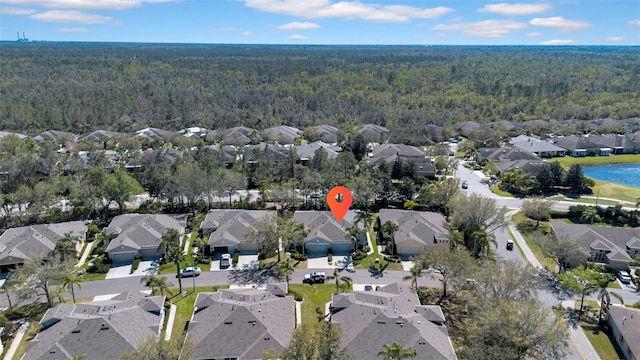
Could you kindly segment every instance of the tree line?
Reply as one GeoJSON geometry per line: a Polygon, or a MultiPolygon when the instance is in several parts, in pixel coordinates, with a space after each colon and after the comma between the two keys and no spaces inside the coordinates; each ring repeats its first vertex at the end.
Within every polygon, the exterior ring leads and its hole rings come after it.
{"type": "Polygon", "coordinates": [[[311,125],[324,124],[347,127],[363,123],[374,123],[393,129],[401,139],[420,137],[426,124],[446,125],[468,120],[483,122],[506,119],[514,121],[613,118],[619,119],[640,116],[640,107],[636,95],[640,90],[640,69],[636,49],[620,47],[582,47],[578,48],[518,47],[396,46],[392,47],[352,46],[169,45],[163,44],[56,44],[50,43],[14,44],[2,43],[0,54],[0,129],[36,133],[50,129],[65,130],[80,133],[101,129],[128,132],[149,126],[175,130],[194,125],[213,129],[246,126],[260,130],[282,124],[304,128],[311,125]]]}

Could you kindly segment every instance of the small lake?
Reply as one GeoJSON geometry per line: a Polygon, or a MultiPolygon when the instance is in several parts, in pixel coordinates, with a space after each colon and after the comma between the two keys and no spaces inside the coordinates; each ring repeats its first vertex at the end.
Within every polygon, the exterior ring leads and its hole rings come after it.
{"type": "Polygon", "coordinates": [[[595,179],[622,184],[635,187],[640,187],[640,163],[632,163],[630,164],[611,164],[601,165],[583,166],[583,171],[586,176],[595,179]]]}

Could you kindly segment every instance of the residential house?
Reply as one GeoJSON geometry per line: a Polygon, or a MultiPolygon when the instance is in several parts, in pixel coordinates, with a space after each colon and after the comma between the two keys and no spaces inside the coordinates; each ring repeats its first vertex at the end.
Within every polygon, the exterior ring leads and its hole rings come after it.
{"type": "Polygon", "coordinates": [[[502,130],[509,136],[515,136],[524,130],[521,127],[516,125],[512,122],[507,120],[500,120],[493,122],[489,123],[480,125],[476,130],[482,130],[486,131],[493,130],[498,130],[498,129],[502,130]]]}
{"type": "Polygon", "coordinates": [[[511,139],[510,143],[512,146],[521,150],[530,152],[541,158],[561,157],[565,156],[565,149],[555,145],[551,141],[541,140],[530,137],[526,135],[520,135],[516,137],[511,139]]]}
{"type": "Polygon", "coordinates": [[[340,130],[338,128],[328,125],[321,125],[309,127],[304,130],[304,135],[308,141],[321,141],[327,143],[338,143],[338,134],[340,130]]]}
{"type": "Polygon", "coordinates": [[[250,164],[260,160],[261,159],[275,163],[289,162],[291,153],[290,148],[282,145],[278,145],[263,143],[255,145],[249,145],[244,148],[242,156],[245,164],[250,164]]]}
{"type": "Polygon", "coordinates": [[[213,293],[201,292],[197,296],[192,317],[188,324],[186,340],[194,344],[193,359],[218,359],[261,360],[265,351],[274,350],[278,353],[288,346],[295,328],[295,305],[293,297],[287,295],[287,287],[285,282],[278,284],[268,284],[265,289],[250,288],[238,289],[222,289],[213,293]]]}
{"type": "Polygon", "coordinates": [[[74,241],[74,246],[77,251],[81,251],[85,241],[88,227],[89,221],[73,221],[61,223],[32,225],[23,227],[9,228],[0,236],[0,272],[6,272],[10,269],[22,264],[28,259],[33,258],[43,258],[48,256],[55,248],[57,242],[65,237],[66,234],[70,234],[74,241]]]}
{"type": "Polygon", "coordinates": [[[53,130],[49,130],[33,137],[34,140],[39,143],[42,143],[46,141],[51,140],[65,146],[64,142],[69,141],[75,141],[76,137],[75,134],[68,132],[53,130]]]}
{"type": "Polygon", "coordinates": [[[99,130],[87,133],[78,136],[78,142],[86,142],[90,143],[95,144],[104,149],[111,145],[115,145],[116,139],[122,136],[125,136],[125,134],[121,133],[104,130],[99,130]]]}
{"type": "Polygon", "coordinates": [[[430,139],[435,142],[441,142],[446,140],[448,140],[444,138],[444,131],[442,126],[440,126],[433,124],[429,124],[425,126],[423,130],[426,136],[430,139]]]}
{"type": "Polygon", "coordinates": [[[321,141],[317,141],[312,143],[299,145],[294,148],[300,160],[303,164],[307,162],[312,160],[317,150],[322,149],[327,152],[327,159],[335,159],[338,155],[341,150],[342,150],[340,146],[329,144],[321,141]]]}
{"type": "Polygon", "coordinates": [[[606,156],[610,154],[613,150],[611,148],[603,146],[593,142],[590,137],[580,136],[568,136],[564,137],[554,138],[555,144],[556,145],[567,150],[567,154],[574,157],[595,156],[595,155],[606,156]]]}
{"type": "Polygon", "coordinates": [[[390,221],[398,225],[398,229],[394,235],[395,251],[401,257],[406,258],[420,254],[427,248],[443,246],[448,246],[449,242],[448,236],[449,232],[446,220],[441,214],[433,212],[427,212],[406,210],[388,209],[380,209],[378,220],[378,230],[386,221],[390,221]]]}
{"type": "Polygon", "coordinates": [[[480,130],[482,126],[478,123],[473,121],[465,121],[463,122],[455,123],[453,126],[460,134],[466,137],[470,137],[468,136],[475,131],[480,130]]]}
{"type": "Polygon", "coordinates": [[[501,148],[482,148],[478,149],[476,160],[478,163],[482,163],[484,161],[488,161],[493,163],[514,161],[519,160],[539,160],[541,159],[531,152],[522,150],[522,149],[515,147],[503,147],[501,148]]]}
{"type": "Polygon", "coordinates": [[[181,134],[186,137],[196,140],[200,140],[206,137],[210,130],[209,130],[205,128],[199,127],[195,126],[197,127],[189,127],[182,130],[180,130],[180,135],[181,134]]]}
{"type": "Polygon", "coordinates": [[[498,175],[500,176],[506,172],[510,170],[519,169],[524,173],[533,176],[537,176],[542,168],[549,163],[539,159],[537,160],[522,160],[508,161],[498,162],[494,163],[498,169],[498,175]]]}
{"type": "Polygon", "coordinates": [[[201,237],[209,237],[208,250],[209,253],[228,253],[232,254],[237,251],[241,254],[258,254],[259,250],[259,244],[246,237],[250,233],[260,221],[268,216],[275,216],[275,211],[255,210],[216,210],[209,211],[200,227],[201,237]]]}
{"type": "Polygon", "coordinates": [[[593,143],[605,148],[612,149],[612,154],[631,154],[640,153],[640,137],[635,134],[626,134],[622,135],[618,134],[604,134],[600,135],[590,135],[589,140],[593,143]]]}
{"type": "Polygon", "coordinates": [[[298,224],[303,223],[308,232],[305,240],[305,247],[311,257],[316,257],[327,256],[329,249],[331,249],[333,255],[347,255],[351,254],[355,240],[359,245],[366,242],[363,225],[360,221],[357,226],[360,230],[359,238],[351,240],[348,236],[348,229],[354,225],[357,212],[349,210],[346,214],[341,222],[338,222],[330,211],[296,211],[294,214],[294,226],[298,224]]]}
{"type": "Polygon", "coordinates": [[[435,176],[436,170],[431,161],[431,157],[426,157],[423,149],[417,147],[401,144],[383,144],[374,146],[370,155],[370,163],[374,165],[381,163],[383,161],[389,164],[393,164],[398,159],[415,164],[418,175],[430,177],[435,176]]]}
{"type": "Polygon", "coordinates": [[[565,238],[576,239],[580,245],[589,257],[589,261],[605,264],[609,268],[616,270],[627,270],[633,257],[640,254],[640,227],[631,229],[625,228],[599,226],[578,224],[570,224],[560,221],[556,221],[551,223],[552,230],[556,237],[561,238],[565,238]]]}
{"type": "Polygon", "coordinates": [[[216,137],[220,140],[226,145],[242,146],[247,145],[253,142],[259,138],[258,133],[256,130],[245,127],[235,127],[220,131],[216,131],[216,137]]]}
{"type": "Polygon", "coordinates": [[[27,350],[22,359],[35,360],[68,360],[80,355],[86,355],[86,359],[99,360],[117,360],[123,353],[135,351],[140,344],[152,338],[158,337],[163,325],[165,296],[148,296],[142,293],[129,290],[106,300],[79,303],[75,304],[61,304],[48,310],[40,321],[42,328],[33,340],[29,342],[27,350]]]}
{"type": "Polygon", "coordinates": [[[209,145],[206,149],[215,153],[216,153],[219,158],[227,167],[231,167],[235,163],[237,155],[237,150],[235,146],[229,145],[221,145],[223,146],[215,145],[209,145]]]}
{"type": "Polygon", "coordinates": [[[360,126],[352,128],[359,133],[364,137],[366,142],[381,142],[389,134],[390,130],[387,128],[379,125],[373,124],[367,124],[360,126]]]}
{"type": "Polygon", "coordinates": [[[263,138],[268,141],[272,141],[281,144],[293,144],[297,139],[301,138],[303,132],[297,128],[285,125],[281,125],[279,126],[273,127],[263,130],[263,138]]]}
{"type": "Polygon", "coordinates": [[[162,240],[162,236],[171,229],[177,229],[179,236],[176,240],[179,245],[186,226],[186,215],[180,215],[174,216],[163,214],[123,214],[115,217],[106,229],[106,231],[110,236],[110,240],[106,240],[108,244],[106,251],[110,260],[116,264],[122,264],[131,263],[136,258],[140,258],[144,260],[152,260],[161,258],[164,254],[164,249],[159,247],[162,240]]]}
{"type": "Polygon", "coordinates": [[[16,136],[20,139],[23,139],[27,137],[28,136],[20,133],[16,133],[10,132],[0,131],[0,140],[9,135],[16,136]]]}
{"type": "Polygon", "coordinates": [[[161,129],[157,128],[147,127],[148,128],[141,129],[135,132],[132,136],[141,139],[144,143],[144,141],[164,143],[169,142],[178,135],[176,132],[161,129]]]}
{"type": "Polygon", "coordinates": [[[622,305],[609,305],[607,309],[607,322],[611,332],[610,336],[616,343],[622,354],[626,360],[636,360],[640,359],[640,309],[626,307],[622,305]]]}
{"type": "Polygon", "coordinates": [[[457,359],[445,325],[445,317],[440,307],[436,305],[421,305],[416,291],[402,284],[394,283],[382,287],[377,291],[358,291],[334,294],[331,305],[331,313],[330,321],[341,329],[342,336],[341,344],[348,352],[352,359],[376,359],[385,344],[399,343],[405,348],[412,348],[416,350],[417,356],[412,359],[431,360],[452,360],[457,359]]]}

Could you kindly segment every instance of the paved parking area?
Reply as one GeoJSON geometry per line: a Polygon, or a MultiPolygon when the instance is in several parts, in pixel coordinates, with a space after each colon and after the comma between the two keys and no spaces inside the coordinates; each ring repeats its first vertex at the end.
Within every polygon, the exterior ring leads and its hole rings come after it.
{"type": "Polygon", "coordinates": [[[119,266],[112,266],[108,273],[106,275],[105,279],[110,279],[130,277],[137,276],[144,276],[154,274],[157,272],[157,266],[158,260],[154,261],[141,261],[137,269],[134,273],[130,273],[131,268],[131,264],[127,264],[119,266]]]}
{"type": "Polygon", "coordinates": [[[331,268],[328,264],[327,256],[322,256],[320,257],[309,257],[307,261],[307,268],[310,269],[329,269],[331,268]]]}
{"type": "Polygon", "coordinates": [[[404,260],[401,262],[404,271],[410,271],[411,269],[414,265],[413,261],[404,260]]]}
{"type": "Polygon", "coordinates": [[[342,269],[352,269],[354,268],[351,257],[350,255],[342,256],[338,255],[334,255],[332,258],[332,264],[328,263],[328,256],[308,258],[307,263],[307,269],[333,269],[337,268],[342,269]]]}

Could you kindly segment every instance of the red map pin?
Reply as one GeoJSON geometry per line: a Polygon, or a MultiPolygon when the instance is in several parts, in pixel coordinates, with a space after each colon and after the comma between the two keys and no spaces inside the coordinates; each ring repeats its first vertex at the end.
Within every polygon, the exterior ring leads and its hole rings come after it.
{"type": "Polygon", "coordinates": [[[349,189],[343,186],[336,186],[329,191],[327,195],[327,203],[334,216],[338,222],[341,222],[349,209],[352,202],[352,195],[349,189]]]}

